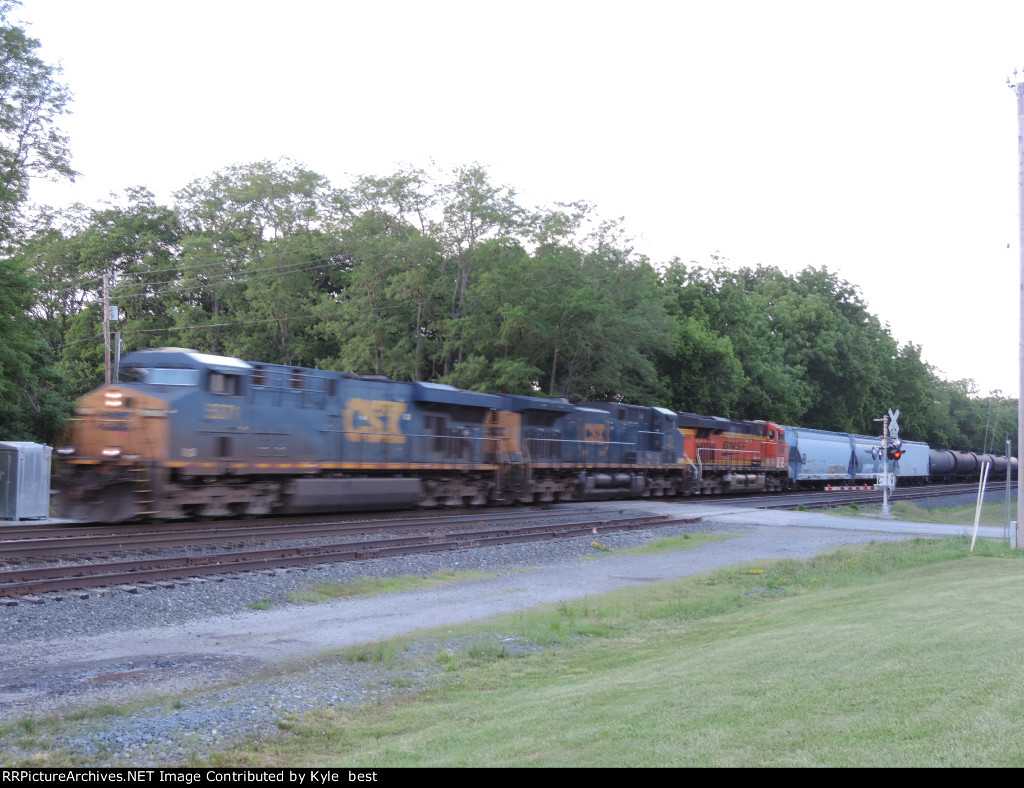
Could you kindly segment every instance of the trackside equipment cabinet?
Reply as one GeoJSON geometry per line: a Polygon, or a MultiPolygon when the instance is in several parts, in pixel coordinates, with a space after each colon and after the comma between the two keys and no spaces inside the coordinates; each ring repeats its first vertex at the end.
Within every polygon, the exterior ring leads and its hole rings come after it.
{"type": "Polygon", "coordinates": [[[44,445],[26,442],[0,442],[0,519],[15,520],[45,518],[49,517],[50,495],[51,447],[44,445]]]}

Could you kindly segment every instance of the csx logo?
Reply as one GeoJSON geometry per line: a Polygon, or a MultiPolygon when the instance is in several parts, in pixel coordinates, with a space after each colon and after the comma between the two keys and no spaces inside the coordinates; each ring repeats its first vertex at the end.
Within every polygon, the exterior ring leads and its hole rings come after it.
{"type": "Polygon", "coordinates": [[[400,430],[400,420],[407,408],[406,402],[380,401],[353,398],[348,401],[342,413],[343,430],[350,441],[359,442],[400,444],[407,440],[400,430]]]}
{"type": "Polygon", "coordinates": [[[606,457],[608,453],[608,447],[607,424],[584,423],[582,433],[583,442],[589,444],[598,444],[587,448],[592,457],[596,451],[596,456],[601,457],[606,457]]]}

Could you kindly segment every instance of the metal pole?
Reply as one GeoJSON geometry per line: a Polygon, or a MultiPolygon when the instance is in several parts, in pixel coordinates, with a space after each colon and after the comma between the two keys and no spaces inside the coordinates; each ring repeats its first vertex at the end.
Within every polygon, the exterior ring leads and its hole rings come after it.
{"type": "Polygon", "coordinates": [[[1011,440],[1007,437],[1005,446],[1006,470],[1005,499],[1005,538],[1009,537],[1009,529],[1011,521],[1011,502],[1012,466],[1010,461],[1011,453],[1011,440]]]}
{"type": "Polygon", "coordinates": [[[883,463],[883,494],[882,517],[890,517],[891,514],[888,497],[889,489],[888,483],[889,479],[887,467],[887,459],[889,447],[889,418],[887,416],[883,418],[883,451],[882,455],[883,463]]]}
{"type": "MultiPolygon", "coordinates": [[[[1015,87],[1017,102],[1018,140],[1018,182],[1019,212],[1019,236],[1018,240],[1020,257],[1020,329],[1019,354],[1018,429],[1017,454],[1021,455],[1021,448],[1024,444],[1024,82],[1018,82],[1015,87]]],[[[1020,490],[1020,475],[1018,471],[1018,489],[1016,543],[1019,548],[1022,543],[1022,523],[1024,523],[1024,498],[1020,490]]]]}

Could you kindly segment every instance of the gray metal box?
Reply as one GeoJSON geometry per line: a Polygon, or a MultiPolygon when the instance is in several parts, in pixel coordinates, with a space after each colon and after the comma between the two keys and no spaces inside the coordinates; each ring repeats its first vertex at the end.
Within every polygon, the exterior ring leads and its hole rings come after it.
{"type": "Polygon", "coordinates": [[[49,516],[50,501],[51,447],[44,445],[26,442],[0,442],[0,519],[18,520],[23,519],[45,518],[49,516]]]}

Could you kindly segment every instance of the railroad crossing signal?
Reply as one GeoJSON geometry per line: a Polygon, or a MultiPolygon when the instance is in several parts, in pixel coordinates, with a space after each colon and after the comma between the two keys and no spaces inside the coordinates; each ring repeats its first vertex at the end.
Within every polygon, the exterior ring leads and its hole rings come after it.
{"type": "MultiPolygon", "coordinates": [[[[902,442],[899,437],[899,429],[898,418],[901,411],[889,409],[887,413],[880,419],[874,419],[883,423],[883,433],[880,446],[877,451],[872,450],[872,458],[877,457],[886,460],[898,461],[903,455],[902,442]]],[[[886,470],[879,477],[879,483],[883,491],[882,517],[891,517],[888,499],[889,490],[894,490],[896,485],[896,475],[886,470]]]]}
{"type": "Polygon", "coordinates": [[[889,408],[887,416],[887,434],[894,442],[899,443],[899,431],[898,418],[900,414],[899,408],[894,412],[889,408]]]}

